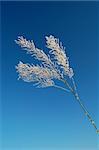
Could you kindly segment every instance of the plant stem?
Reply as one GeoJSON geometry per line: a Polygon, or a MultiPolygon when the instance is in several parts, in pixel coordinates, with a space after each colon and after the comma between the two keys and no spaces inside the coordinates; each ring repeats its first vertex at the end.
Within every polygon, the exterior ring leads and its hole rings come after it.
{"type": "Polygon", "coordinates": [[[82,109],[84,112],[84,113],[88,118],[91,124],[92,124],[96,131],[96,133],[99,133],[99,132],[98,128],[97,128],[95,123],[93,119],[92,118],[84,105],[81,100],[79,96],[78,97],[78,93],[75,93],[75,92],[66,80],[62,79],[62,80],[64,83],[69,89],[76,99],[80,105],[82,109]]]}
{"type": "Polygon", "coordinates": [[[53,87],[66,91],[69,92],[71,91],[69,90],[57,85],[53,85],[53,87]]]}

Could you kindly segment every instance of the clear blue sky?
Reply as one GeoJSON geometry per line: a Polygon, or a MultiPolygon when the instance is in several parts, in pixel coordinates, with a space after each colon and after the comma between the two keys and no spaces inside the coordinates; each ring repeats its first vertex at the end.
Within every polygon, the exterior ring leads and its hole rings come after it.
{"type": "Polygon", "coordinates": [[[1,150],[98,150],[98,141],[97,136],[94,129],[90,124],[87,118],[85,117],[78,104],[70,93],[67,93],[54,88],[38,89],[34,88],[32,84],[27,83],[17,79],[18,76],[15,69],[15,65],[17,65],[20,60],[27,63],[31,63],[35,60],[28,55],[17,46],[14,41],[18,35],[22,35],[29,39],[33,39],[38,47],[44,49],[46,53],[44,36],[51,34],[59,38],[67,49],[67,53],[70,58],[71,66],[73,67],[75,74],[75,79],[77,83],[80,95],[82,99],[92,116],[95,120],[99,128],[99,112],[97,111],[99,108],[99,85],[98,70],[99,43],[99,2],[2,2],[2,12],[1,16],[2,18],[1,22],[2,28],[2,51],[1,55],[2,71],[1,81],[2,85],[2,141],[1,150]]]}

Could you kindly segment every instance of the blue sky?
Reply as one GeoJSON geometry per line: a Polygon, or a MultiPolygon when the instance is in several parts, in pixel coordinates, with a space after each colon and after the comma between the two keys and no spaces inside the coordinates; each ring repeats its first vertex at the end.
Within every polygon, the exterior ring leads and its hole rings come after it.
{"type": "Polygon", "coordinates": [[[1,88],[2,96],[1,94],[2,114],[2,125],[1,150],[70,150],[98,150],[99,143],[94,128],[90,124],[88,120],[84,115],[80,107],[71,94],[54,88],[38,89],[34,88],[33,85],[22,81],[23,80],[17,80],[18,76],[15,69],[15,65],[17,65],[20,60],[27,63],[31,63],[35,60],[28,55],[17,46],[14,41],[19,35],[23,35],[25,37],[29,39],[33,39],[38,47],[43,49],[47,51],[45,47],[45,36],[51,34],[60,39],[63,43],[67,50],[67,55],[69,56],[70,60],[71,67],[73,67],[75,75],[75,79],[77,83],[79,93],[84,103],[95,120],[99,128],[99,113],[98,109],[99,101],[99,81],[98,77],[99,73],[98,70],[99,42],[99,28],[98,30],[99,22],[99,2],[2,2],[1,24],[2,34],[1,32],[2,41],[1,62],[2,66],[1,83],[1,88]]]}

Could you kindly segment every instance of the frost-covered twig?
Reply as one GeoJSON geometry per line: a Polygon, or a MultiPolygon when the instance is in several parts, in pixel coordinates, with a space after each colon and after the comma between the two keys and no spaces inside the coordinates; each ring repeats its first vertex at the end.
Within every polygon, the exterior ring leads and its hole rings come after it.
{"type": "Polygon", "coordinates": [[[90,122],[94,127],[97,133],[99,133],[99,130],[98,130],[94,121],[90,115],[86,108],[82,102],[78,94],[75,82],[73,76],[74,75],[73,70],[70,66],[68,58],[65,51],[65,48],[63,47],[61,42],[58,41],[60,40],[54,37],[55,36],[49,35],[51,36],[46,36],[46,47],[50,49],[49,51],[49,55],[45,54],[45,52],[44,51],[37,48],[36,47],[33,41],[26,40],[26,39],[21,36],[20,36],[17,38],[19,39],[14,41],[29,53],[33,56],[39,61],[41,62],[41,65],[31,65],[20,61],[18,65],[16,67],[17,71],[19,74],[19,78],[20,78],[26,82],[32,82],[34,86],[38,87],[38,88],[42,87],[43,88],[52,86],[62,90],[69,91],[72,93],[80,105],[85,114],[88,118],[90,122]],[[65,89],[65,88],[61,86],[56,84],[56,80],[58,80],[64,83],[68,89],[65,89]],[[67,82],[66,76],[70,78],[67,79],[71,79],[73,84],[73,86],[67,82]]]}

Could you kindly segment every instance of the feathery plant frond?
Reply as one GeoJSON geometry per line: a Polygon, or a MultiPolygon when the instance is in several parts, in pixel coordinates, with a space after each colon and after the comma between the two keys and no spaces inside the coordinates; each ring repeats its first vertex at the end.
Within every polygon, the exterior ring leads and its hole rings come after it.
{"type": "Polygon", "coordinates": [[[49,69],[49,68],[37,65],[23,64],[25,63],[19,62],[18,66],[16,66],[17,71],[19,74],[19,78],[23,79],[25,82],[33,82],[35,86],[36,85],[40,85],[37,87],[44,87],[53,86],[54,84],[53,78],[54,79],[58,79],[59,77],[59,76],[56,71],[49,69]]]}
{"type": "Polygon", "coordinates": [[[73,76],[74,76],[73,69],[70,67],[69,60],[66,54],[65,49],[62,45],[62,43],[58,41],[60,40],[56,38],[55,37],[51,35],[45,37],[46,41],[46,47],[50,49],[49,51],[49,55],[48,55],[42,50],[36,47],[33,41],[34,40],[26,40],[23,36],[19,36],[17,40],[15,40],[15,42],[30,54],[39,61],[41,62],[41,65],[31,65],[27,63],[24,63],[20,61],[18,65],[16,67],[17,71],[19,74],[19,79],[21,78],[23,81],[28,82],[32,82],[34,86],[35,86],[38,88],[42,88],[49,87],[53,86],[54,87],[62,90],[71,92],[74,96],[77,101],[80,105],[85,114],[88,118],[90,122],[93,126],[98,134],[99,132],[99,130],[98,130],[94,121],[87,110],[83,103],[78,94],[77,89],[73,76]],[[55,80],[59,80],[60,82],[64,83],[67,88],[65,88],[56,84],[55,80]],[[72,83],[72,85],[68,82],[66,77],[70,77],[67,79],[71,79],[72,83]]]}
{"type": "Polygon", "coordinates": [[[38,47],[37,49],[32,39],[31,41],[29,40],[27,40],[22,36],[18,36],[18,40],[15,40],[15,42],[25,50],[28,51],[26,52],[30,54],[38,60],[42,62],[44,65],[45,66],[49,67],[48,66],[51,68],[52,67],[52,63],[49,57],[45,54],[43,50],[40,50],[38,47]]]}
{"type": "Polygon", "coordinates": [[[73,72],[72,68],[69,67],[69,62],[68,57],[67,57],[65,52],[65,48],[63,47],[61,42],[59,42],[59,39],[55,38],[55,37],[51,35],[49,36],[50,37],[46,36],[46,40],[47,48],[52,49],[48,52],[52,55],[52,60],[55,61],[53,62],[57,64],[58,68],[62,69],[64,74],[65,74],[71,78],[73,76],[73,72]]]}

